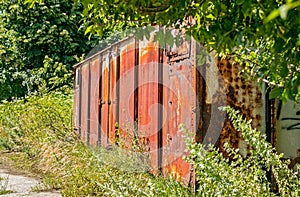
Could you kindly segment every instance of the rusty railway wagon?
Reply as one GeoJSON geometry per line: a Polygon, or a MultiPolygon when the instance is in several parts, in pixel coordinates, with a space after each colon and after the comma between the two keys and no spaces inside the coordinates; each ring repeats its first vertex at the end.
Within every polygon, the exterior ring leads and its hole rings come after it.
{"type": "Polygon", "coordinates": [[[195,135],[196,141],[203,143],[214,143],[222,149],[224,142],[229,142],[233,146],[240,149],[241,154],[247,154],[248,146],[241,138],[240,134],[234,129],[224,113],[218,110],[219,106],[229,105],[239,110],[249,119],[253,119],[252,126],[267,132],[268,140],[275,145],[276,110],[276,104],[274,100],[269,100],[267,95],[258,86],[255,82],[247,80],[239,76],[239,67],[232,64],[231,60],[223,60],[212,58],[208,55],[203,61],[203,48],[192,39],[182,41],[181,46],[175,47],[161,46],[160,42],[154,42],[152,38],[139,40],[134,37],[129,37],[107,47],[75,66],[74,121],[75,130],[86,144],[93,146],[109,146],[115,143],[117,139],[128,134],[130,130],[138,131],[138,137],[142,139],[149,155],[149,162],[154,172],[161,171],[165,174],[169,173],[186,183],[194,180],[192,166],[181,158],[186,154],[184,138],[180,125],[195,135]]]}

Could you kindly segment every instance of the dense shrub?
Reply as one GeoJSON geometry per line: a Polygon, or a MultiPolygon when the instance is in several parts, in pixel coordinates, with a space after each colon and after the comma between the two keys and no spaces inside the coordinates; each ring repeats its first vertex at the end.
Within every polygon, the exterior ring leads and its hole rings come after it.
{"type": "Polygon", "coordinates": [[[186,138],[187,145],[190,154],[186,159],[193,164],[195,169],[198,187],[197,192],[199,196],[278,196],[300,196],[300,182],[296,175],[290,170],[288,168],[287,164],[281,160],[283,155],[278,155],[270,143],[267,142],[264,135],[251,127],[251,121],[247,121],[236,111],[229,107],[221,108],[227,111],[229,117],[232,122],[234,127],[241,132],[243,139],[252,147],[246,159],[244,158],[238,153],[239,151],[232,148],[227,144],[225,145],[225,149],[232,159],[226,158],[214,147],[210,145],[207,146],[193,142],[192,138],[186,138]],[[267,171],[271,171],[275,178],[276,183],[278,187],[278,192],[271,191],[271,185],[267,178],[267,171]]]}
{"type": "Polygon", "coordinates": [[[98,42],[98,39],[92,36],[88,38],[81,27],[81,19],[82,5],[71,0],[44,0],[34,4],[28,4],[28,1],[8,0],[0,0],[0,8],[1,12],[0,17],[0,100],[11,100],[15,97],[23,97],[41,89],[54,90],[66,86],[71,88],[73,80],[73,65],[83,58],[98,42]]]}

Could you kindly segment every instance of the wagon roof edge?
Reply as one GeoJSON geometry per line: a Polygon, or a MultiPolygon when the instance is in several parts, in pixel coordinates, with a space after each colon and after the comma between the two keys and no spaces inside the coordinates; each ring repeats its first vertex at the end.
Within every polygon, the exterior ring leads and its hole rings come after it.
{"type": "Polygon", "coordinates": [[[81,61],[73,66],[74,70],[75,69],[86,62],[89,61],[95,57],[106,51],[115,46],[123,42],[132,38],[134,38],[134,36],[132,35],[127,37],[126,37],[121,40],[114,43],[99,51],[93,55],[81,61]]]}

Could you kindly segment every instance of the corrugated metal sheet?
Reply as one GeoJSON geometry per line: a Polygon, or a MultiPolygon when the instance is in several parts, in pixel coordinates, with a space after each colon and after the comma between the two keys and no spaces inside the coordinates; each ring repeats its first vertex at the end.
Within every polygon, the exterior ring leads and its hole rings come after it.
{"type": "Polygon", "coordinates": [[[263,123],[263,119],[260,115],[264,110],[262,94],[256,84],[242,78],[238,75],[239,70],[237,66],[232,65],[230,60],[217,60],[211,59],[203,65],[199,65],[198,55],[203,52],[202,47],[193,40],[183,42],[179,48],[162,46],[158,43],[146,40],[137,40],[133,38],[128,38],[114,44],[79,64],[75,68],[74,125],[76,130],[81,137],[83,141],[94,146],[98,145],[107,146],[115,142],[117,138],[123,138],[127,135],[135,136],[143,142],[144,150],[148,152],[151,166],[154,172],[161,171],[166,174],[170,173],[186,183],[194,181],[192,166],[184,161],[181,156],[186,155],[184,137],[180,127],[181,123],[188,130],[195,134],[196,141],[203,143],[213,143],[219,145],[221,149],[224,142],[229,142],[235,147],[241,148],[242,153],[246,154],[248,148],[243,141],[239,133],[234,130],[231,124],[226,118],[225,114],[218,110],[218,106],[229,105],[241,110],[246,117],[254,119],[253,126],[260,128],[263,123]]]}

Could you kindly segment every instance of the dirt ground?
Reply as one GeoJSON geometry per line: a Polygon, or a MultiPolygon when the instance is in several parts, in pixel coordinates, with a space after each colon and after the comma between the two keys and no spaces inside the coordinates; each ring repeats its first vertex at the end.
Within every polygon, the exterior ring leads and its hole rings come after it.
{"type": "Polygon", "coordinates": [[[4,161],[6,160],[0,157],[0,189],[3,189],[11,191],[11,193],[7,194],[0,195],[0,197],[60,197],[61,195],[59,191],[41,191],[36,188],[42,188],[41,185],[41,179],[36,176],[27,172],[13,169],[9,163],[4,161]]]}

